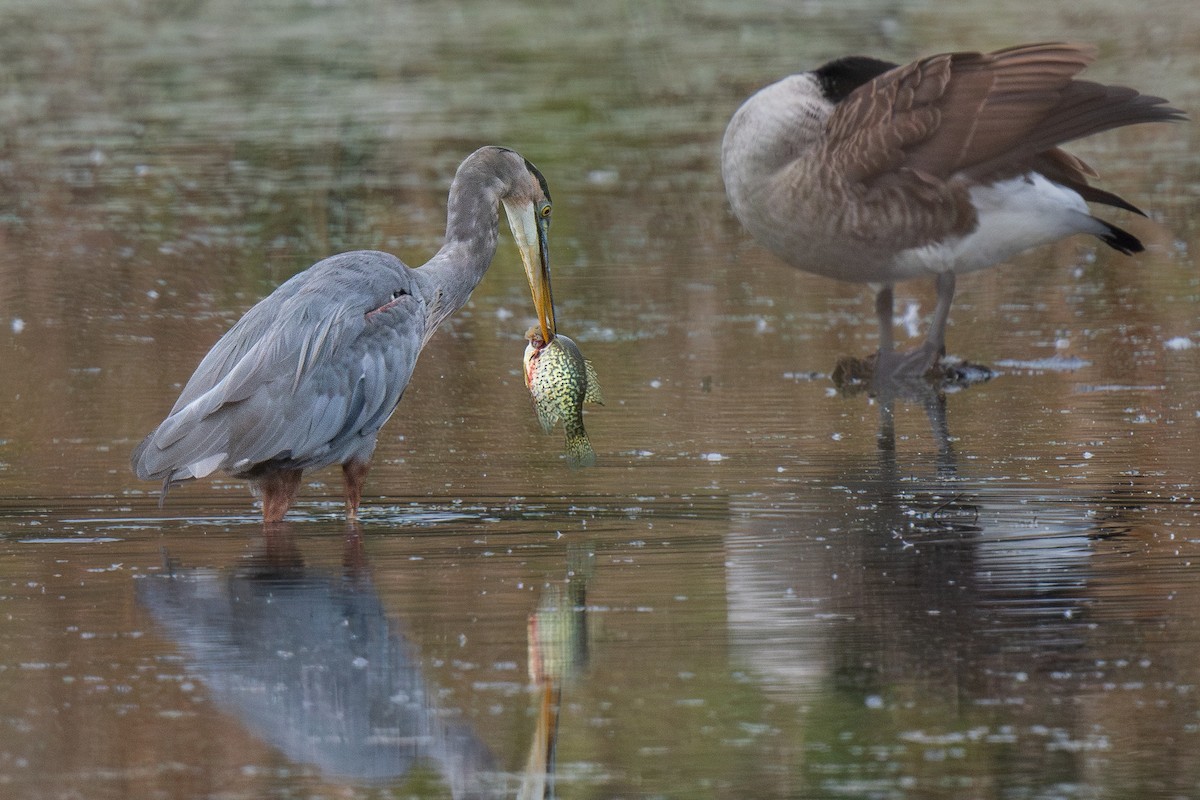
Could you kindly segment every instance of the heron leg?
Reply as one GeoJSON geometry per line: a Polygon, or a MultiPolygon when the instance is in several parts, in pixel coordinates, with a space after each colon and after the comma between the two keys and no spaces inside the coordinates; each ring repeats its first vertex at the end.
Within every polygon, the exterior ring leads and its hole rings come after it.
{"type": "Polygon", "coordinates": [[[363,485],[370,468],[370,462],[353,460],[343,464],[343,476],[344,480],[346,509],[347,518],[353,520],[357,519],[357,512],[361,499],[363,485]]]}
{"type": "Polygon", "coordinates": [[[282,521],[285,514],[294,500],[298,490],[302,475],[302,469],[285,469],[271,472],[258,482],[262,498],[262,510],[264,523],[274,523],[282,521]]]}

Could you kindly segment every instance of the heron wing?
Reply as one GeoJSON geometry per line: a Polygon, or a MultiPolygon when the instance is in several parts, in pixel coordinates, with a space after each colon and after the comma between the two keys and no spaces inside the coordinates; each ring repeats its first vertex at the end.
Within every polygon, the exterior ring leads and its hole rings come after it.
{"type": "Polygon", "coordinates": [[[313,277],[312,270],[307,270],[296,275],[276,288],[273,292],[246,312],[218,341],[204,357],[185,386],[171,411],[172,414],[193,402],[220,382],[246,355],[255,346],[266,338],[276,320],[280,306],[295,296],[313,277]]]}
{"type": "Polygon", "coordinates": [[[425,302],[407,291],[397,300],[389,289],[403,276],[386,275],[373,287],[313,284],[276,303],[268,322],[254,321],[240,329],[258,334],[255,341],[232,341],[228,334],[221,354],[203,361],[224,372],[218,376],[195,376],[188,387],[211,385],[174,411],[134,453],[134,468],[143,477],[166,477],[173,482],[202,476],[218,469],[247,474],[264,464],[301,468],[324,466],[373,448],[375,434],[394,409],[409,380],[425,336],[425,302]]]}
{"type": "MultiPolygon", "coordinates": [[[[282,365],[292,373],[290,386],[277,381],[254,379],[237,386],[235,397],[246,396],[222,407],[218,415],[227,413],[235,430],[244,424],[241,416],[253,421],[257,435],[245,436],[233,451],[235,469],[244,471],[248,465],[285,460],[292,468],[313,468],[344,461],[356,453],[371,453],[377,433],[395,409],[409,381],[425,337],[425,308],[413,295],[408,295],[385,311],[364,314],[362,306],[350,303],[336,320],[322,320],[298,346],[290,349],[282,365]]],[[[278,371],[268,367],[260,371],[266,376],[278,371]]]]}

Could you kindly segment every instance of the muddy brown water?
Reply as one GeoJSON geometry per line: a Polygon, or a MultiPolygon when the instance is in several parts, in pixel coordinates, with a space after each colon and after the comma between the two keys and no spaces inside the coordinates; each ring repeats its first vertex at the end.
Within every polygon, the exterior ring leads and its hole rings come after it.
{"type": "MultiPolygon", "coordinates": [[[[962,280],[949,331],[951,351],[999,368],[999,377],[932,403],[839,396],[828,377],[838,355],[869,353],[875,336],[869,292],[792,272],[751,243],[730,216],[719,179],[719,135],[738,101],[767,80],[851,51],[893,58],[1059,37],[1097,42],[1101,56],[1091,75],[1164,95],[1186,110],[1200,109],[1200,21],[1190,3],[983,4],[811,3],[585,4],[195,3],[10,3],[0,10],[0,788],[0,795],[25,798],[535,796],[550,773],[558,797],[1200,798],[1200,511],[1199,161],[1195,123],[1125,130],[1074,145],[1112,188],[1150,212],[1147,220],[1112,214],[1149,246],[1134,260],[1078,238],[962,280]],[[360,527],[342,521],[337,471],[310,474],[286,530],[266,538],[244,485],[219,479],[176,489],[159,509],[155,489],[128,473],[128,451],[165,413],[201,356],[241,313],[286,277],[333,251],[380,247],[418,265],[439,245],[447,183],[461,157],[485,142],[515,146],[546,173],[557,207],[550,242],[561,326],[596,364],[609,403],[586,416],[599,465],[567,470],[559,437],[540,433],[519,373],[531,304],[508,238],[474,299],[430,341],[398,412],[382,433],[360,527]]],[[[916,320],[933,309],[930,286],[900,286],[898,307],[916,320]]]]}

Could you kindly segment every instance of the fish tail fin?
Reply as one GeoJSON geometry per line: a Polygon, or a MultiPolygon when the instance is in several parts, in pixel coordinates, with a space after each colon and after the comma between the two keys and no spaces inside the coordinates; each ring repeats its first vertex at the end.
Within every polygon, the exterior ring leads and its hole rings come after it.
{"type": "Polygon", "coordinates": [[[573,467],[583,467],[594,466],[596,462],[596,455],[588,436],[581,424],[567,431],[566,440],[566,453],[569,464],[573,467]]]}
{"type": "Polygon", "coordinates": [[[600,405],[604,405],[604,400],[597,374],[590,361],[585,361],[586,387],[584,401],[600,405]]]}

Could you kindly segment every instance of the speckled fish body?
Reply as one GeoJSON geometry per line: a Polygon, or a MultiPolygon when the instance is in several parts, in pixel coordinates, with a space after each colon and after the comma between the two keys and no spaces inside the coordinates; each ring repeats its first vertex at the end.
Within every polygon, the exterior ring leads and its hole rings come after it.
{"type": "Polygon", "coordinates": [[[567,337],[557,333],[548,344],[543,342],[539,330],[535,328],[526,333],[528,343],[524,357],[526,384],[532,395],[534,407],[543,430],[548,434],[561,419],[566,433],[566,453],[571,466],[594,466],[596,456],[584,427],[582,407],[584,402],[604,404],[597,377],[593,367],[583,356],[577,345],[567,337]]]}

